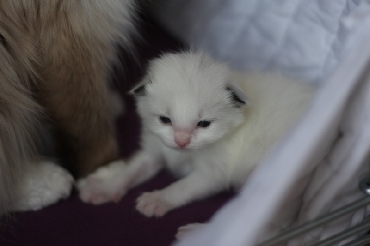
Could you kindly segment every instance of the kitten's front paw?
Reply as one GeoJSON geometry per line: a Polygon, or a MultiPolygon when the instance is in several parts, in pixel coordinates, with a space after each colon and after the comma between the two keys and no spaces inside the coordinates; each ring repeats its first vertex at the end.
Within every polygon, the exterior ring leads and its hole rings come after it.
{"type": "Polygon", "coordinates": [[[184,235],[185,235],[192,231],[200,228],[204,226],[206,224],[200,223],[192,223],[184,226],[179,227],[178,230],[177,234],[174,236],[178,239],[180,239],[184,237],[184,235]]]}
{"type": "Polygon", "coordinates": [[[155,191],[153,192],[147,192],[142,194],[136,201],[136,209],[144,215],[148,217],[157,216],[155,217],[160,217],[164,215],[170,210],[172,209],[172,206],[164,199],[163,194],[161,191],[155,191]]]}
{"type": "Polygon", "coordinates": [[[106,166],[102,167],[98,169],[93,173],[88,176],[84,179],[77,181],[77,187],[80,193],[79,197],[83,202],[97,205],[109,202],[119,202],[122,197],[126,192],[127,190],[124,184],[124,175],[126,167],[125,163],[122,161],[115,161],[106,166]]]}

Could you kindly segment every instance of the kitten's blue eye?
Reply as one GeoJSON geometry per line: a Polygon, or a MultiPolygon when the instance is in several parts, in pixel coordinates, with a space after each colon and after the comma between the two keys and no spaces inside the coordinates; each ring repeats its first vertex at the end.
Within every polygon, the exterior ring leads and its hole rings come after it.
{"type": "Polygon", "coordinates": [[[203,127],[204,128],[208,127],[211,123],[210,121],[199,121],[197,125],[199,127],[203,127]]]}
{"type": "Polygon", "coordinates": [[[167,117],[163,116],[160,116],[159,118],[162,123],[165,124],[171,124],[171,119],[167,117]]]}

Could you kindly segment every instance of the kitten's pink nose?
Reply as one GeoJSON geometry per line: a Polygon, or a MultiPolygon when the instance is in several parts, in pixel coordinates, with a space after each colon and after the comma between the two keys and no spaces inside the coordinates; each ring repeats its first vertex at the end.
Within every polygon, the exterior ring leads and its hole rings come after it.
{"type": "Polygon", "coordinates": [[[189,144],[191,139],[191,134],[189,132],[183,131],[176,131],[174,135],[176,144],[180,147],[183,148],[189,144]]]}

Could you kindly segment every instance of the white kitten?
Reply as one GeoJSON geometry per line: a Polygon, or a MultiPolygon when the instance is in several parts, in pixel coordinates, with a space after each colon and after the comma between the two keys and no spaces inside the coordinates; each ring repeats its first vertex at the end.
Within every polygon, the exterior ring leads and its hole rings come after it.
{"type": "Polygon", "coordinates": [[[120,162],[101,168],[78,185],[81,192],[80,196],[83,201],[97,204],[118,199],[131,188],[154,176],[164,165],[182,178],[164,189],[142,194],[137,200],[137,209],[146,216],[162,216],[171,210],[196,200],[201,199],[231,187],[239,187],[272,146],[296,121],[302,115],[309,103],[314,91],[310,86],[285,79],[275,74],[241,74],[231,73],[225,64],[218,63],[202,53],[181,53],[179,54],[166,54],[150,63],[148,75],[132,92],[136,98],[138,111],[142,119],[142,148],[130,161],[128,165],[120,162]]]}

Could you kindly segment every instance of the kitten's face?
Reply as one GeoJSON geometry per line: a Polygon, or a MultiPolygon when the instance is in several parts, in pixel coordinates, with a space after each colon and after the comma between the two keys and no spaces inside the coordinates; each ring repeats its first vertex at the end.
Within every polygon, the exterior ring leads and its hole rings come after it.
{"type": "Polygon", "coordinates": [[[149,73],[143,84],[136,87],[133,91],[137,99],[139,112],[143,120],[143,126],[160,138],[166,146],[176,149],[199,149],[216,142],[243,122],[244,118],[244,107],[246,100],[245,95],[228,81],[229,70],[225,65],[216,63],[203,54],[194,54],[185,53],[165,55],[150,64],[149,73]]]}

